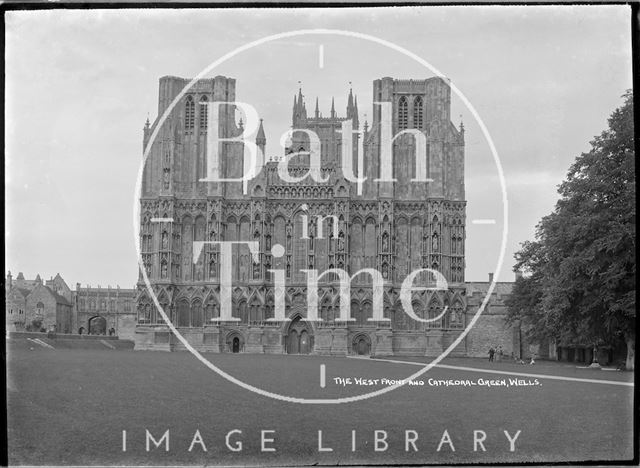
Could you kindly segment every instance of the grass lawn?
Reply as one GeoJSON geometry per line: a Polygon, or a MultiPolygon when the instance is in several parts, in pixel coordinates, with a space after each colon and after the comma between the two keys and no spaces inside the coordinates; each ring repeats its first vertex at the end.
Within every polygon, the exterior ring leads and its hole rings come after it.
{"type": "MultiPolygon", "coordinates": [[[[10,464],[139,465],[256,465],[476,463],[538,461],[624,460],[633,458],[633,387],[614,383],[632,381],[634,374],[576,369],[575,365],[541,362],[532,367],[470,359],[448,359],[442,364],[479,369],[475,371],[437,367],[421,377],[425,385],[405,386],[376,398],[336,405],[293,404],[256,395],[229,382],[209,370],[188,353],[134,352],[129,350],[89,349],[44,349],[21,340],[8,341],[8,386],[9,458],[10,464]],[[472,381],[510,378],[494,370],[612,381],[608,383],[565,381],[539,377],[537,386],[432,386],[428,380],[466,379],[472,381]],[[169,452],[164,447],[144,449],[147,428],[157,441],[169,429],[169,452]],[[375,431],[386,431],[386,451],[375,451],[375,431]],[[232,430],[229,442],[235,448],[240,440],[243,450],[235,452],[226,447],[225,437],[232,430]],[[188,451],[198,429],[207,451],[198,443],[188,451]],[[261,451],[261,430],[274,430],[265,434],[265,447],[277,451],[261,451]],[[318,451],[318,431],[322,430],[322,445],[334,451],[318,451]],[[512,453],[505,429],[512,438],[520,430],[512,453]],[[486,437],[474,452],[474,429],[478,438],[486,437]],[[127,450],[122,449],[122,430],[127,431],[127,450]],[[437,452],[445,430],[450,437],[437,452]],[[406,430],[410,439],[418,439],[407,445],[406,430]],[[352,451],[353,430],[356,443],[352,451]]],[[[382,388],[380,379],[405,379],[420,367],[383,360],[296,356],[208,354],[210,360],[239,379],[269,391],[305,398],[336,398],[356,395],[382,388]],[[372,386],[335,384],[335,377],[380,380],[372,386]],[[326,365],[326,388],[320,388],[320,364],[326,365]]]]}

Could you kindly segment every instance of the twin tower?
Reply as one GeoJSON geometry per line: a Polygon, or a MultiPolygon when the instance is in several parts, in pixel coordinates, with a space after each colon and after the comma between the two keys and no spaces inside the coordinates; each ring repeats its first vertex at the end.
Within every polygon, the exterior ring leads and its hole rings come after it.
{"type": "MultiPolygon", "coordinates": [[[[197,81],[177,102],[173,102],[191,80],[167,76],[160,79],[158,117],[172,104],[167,120],[145,125],[143,146],[152,145],[144,169],[141,196],[140,242],[142,262],[163,310],[196,347],[217,352],[252,352],[342,354],[429,354],[441,351],[466,325],[464,262],[465,241],[464,130],[450,121],[451,91],[444,79],[404,80],[385,78],[373,81],[373,120],[361,126],[357,100],[350,90],[345,116],[339,116],[333,103],[329,116],[322,116],[316,103],[313,113],[308,112],[301,90],[293,99],[292,131],[283,154],[270,156],[262,121],[255,137],[247,134],[232,105],[219,107],[219,136],[255,138],[255,143],[266,155],[264,167],[244,188],[242,182],[205,182],[207,167],[208,102],[236,101],[236,80],[220,76],[197,81]],[[324,320],[316,325],[304,320],[307,314],[306,275],[300,270],[315,269],[321,272],[338,267],[351,275],[364,268],[378,269],[384,279],[384,316],[389,322],[372,322],[372,281],[365,273],[351,279],[351,322],[339,322],[340,284],[337,277],[327,276],[318,288],[318,315],[324,320]],[[222,300],[219,246],[207,244],[194,251],[195,243],[219,241],[257,241],[260,249],[252,255],[244,245],[233,248],[231,305],[235,322],[218,322],[222,300]],[[412,307],[418,317],[435,319],[427,323],[415,321],[403,311],[398,291],[405,276],[422,267],[439,271],[449,283],[445,291],[422,290],[412,293],[412,307]],[[285,303],[288,322],[274,323],[273,269],[283,271],[286,277],[285,303]],[[312,135],[317,138],[322,182],[304,176],[309,170],[312,135]],[[346,158],[363,181],[360,186],[345,174],[346,158]],[[301,179],[291,183],[280,176],[284,159],[290,175],[301,179]],[[347,121],[354,131],[350,144],[342,131],[347,121]],[[284,247],[284,255],[273,256],[271,248],[278,243],[284,247]],[[148,140],[159,125],[153,143],[148,140]]],[[[138,348],[180,347],[167,332],[162,320],[141,280],[138,298],[138,348]]],[[[245,173],[242,139],[220,144],[220,177],[237,179],[245,173]]]]}

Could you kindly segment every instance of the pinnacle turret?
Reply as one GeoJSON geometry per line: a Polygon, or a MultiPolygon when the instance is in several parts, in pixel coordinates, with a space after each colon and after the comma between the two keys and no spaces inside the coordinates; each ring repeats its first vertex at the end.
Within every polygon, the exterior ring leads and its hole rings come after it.
{"type": "Polygon", "coordinates": [[[294,96],[294,105],[293,109],[292,122],[296,122],[300,119],[307,119],[306,105],[305,105],[301,88],[299,88],[298,96],[294,96]]]}
{"type": "Polygon", "coordinates": [[[357,97],[354,97],[351,86],[349,92],[347,106],[347,111],[346,115],[348,119],[352,119],[354,128],[358,128],[358,118],[357,101],[357,97]]]}
{"type": "Polygon", "coordinates": [[[266,138],[263,125],[263,119],[260,119],[260,123],[256,138],[256,144],[260,145],[261,144],[266,144],[266,138]]]}
{"type": "Polygon", "coordinates": [[[263,126],[263,119],[260,119],[260,125],[257,134],[255,142],[262,152],[263,155],[265,155],[266,139],[266,138],[263,126]]]}
{"type": "Polygon", "coordinates": [[[145,149],[151,132],[150,131],[150,122],[148,116],[147,117],[143,130],[143,153],[145,149]]]}
{"type": "Polygon", "coordinates": [[[354,98],[354,109],[352,117],[355,129],[356,128],[358,128],[359,124],[358,110],[357,97],[356,95],[354,98]]]}

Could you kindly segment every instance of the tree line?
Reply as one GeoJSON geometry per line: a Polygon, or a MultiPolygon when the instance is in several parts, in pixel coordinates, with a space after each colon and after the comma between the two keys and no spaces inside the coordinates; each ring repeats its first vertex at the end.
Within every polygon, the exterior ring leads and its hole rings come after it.
{"type": "Polygon", "coordinates": [[[633,101],[632,91],[623,94],[624,104],[614,111],[608,120],[608,128],[590,142],[591,149],[577,157],[558,189],[560,197],[552,213],[546,216],[538,223],[534,240],[523,242],[515,257],[514,271],[520,271],[524,274],[516,280],[511,297],[507,301],[507,322],[512,324],[519,321],[529,340],[540,343],[546,338],[555,339],[557,343],[573,343],[593,346],[614,344],[617,340],[625,340],[627,348],[626,369],[634,369],[636,302],[635,303],[636,246],[635,242],[636,200],[633,101]]]}

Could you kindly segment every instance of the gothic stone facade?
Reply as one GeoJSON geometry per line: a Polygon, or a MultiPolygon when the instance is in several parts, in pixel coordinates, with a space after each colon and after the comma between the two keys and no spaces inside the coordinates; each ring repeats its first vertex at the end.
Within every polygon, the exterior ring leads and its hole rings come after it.
{"type": "MultiPolygon", "coordinates": [[[[203,351],[226,352],[403,355],[439,355],[461,332],[470,318],[464,274],[465,255],[464,127],[457,128],[450,120],[450,88],[443,79],[409,80],[383,78],[373,82],[374,101],[389,103],[391,110],[391,136],[409,129],[392,141],[393,182],[375,182],[381,175],[381,152],[386,130],[381,105],[374,106],[371,126],[360,124],[356,98],[349,92],[346,114],[338,115],[333,104],[328,118],[320,113],[317,99],[314,113],[308,112],[301,90],[293,99],[292,128],[312,130],[320,139],[322,183],[307,177],[298,182],[285,182],[277,173],[281,157],[290,158],[288,173],[296,178],[308,173],[309,161],[310,137],[300,130],[291,133],[284,155],[268,159],[260,173],[249,182],[245,195],[242,182],[200,182],[207,174],[207,102],[236,100],[236,80],[220,76],[198,81],[178,102],[162,125],[147,122],[143,136],[143,149],[154,131],[158,130],[146,162],[142,181],[140,229],[141,260],[160,304],[190,344],[203,351]],[[391,321],[371,321],[374,290],[370,276],[362,273],[352,279],[350,303],[352,322],[339,322],[340,288],[337,275],[326,275],[318,285],[318,314],[323,322],[307,322],[306,268],[321,272],[333,268],[344,269],[351,275],[363,268],[377,269],[383,277],[384,316],[391,321]],[[220,317],[220,248],[206,243],[194,262],[194,241],[258,241],[258,262],[253,261],[247,246],[233,247],[232,315],[240,321],[218,323],[210,319],[220,317]],[[423,268],[436,269],[450,284],[447,291],[424,290],[412,293],[412,305],[418,317],[438,319],[428,323],[417,322],[404,313],[399,294],[402,282],[410,272],[423,268]],[[286,315],[291,321],[273,322],[275,300],[271,268],[286,275],[286,315]],[[358,166],[358,138],[362,138],[364,183],[360,189],[343,174],[343,159],[352,158],[354,168],[358,166]],[[342,144],[341,124],[349,119],[354,130],[363,130],[350,147],[342,144]],[[416,158],[416,139],[409,133],[413,128],[426,134],[426,148],[416,158]],[[415,182],[423,164],[431,182],[415,182]],[[271,254],[272,245],[281,244],[286,251],[280,258],[271,254]],[[152,222],[152,218],[166,218],[172,221],[152,222]],[[318,215],[328,217],[320,223],[318,215]]],[[[138,323],[135,335],[137,349],[179,349],[184,348],[168,330],[140,278],[137,297],[138,323]]],[[[237,178],[243,174],[243,141],[222,144],[220,177],[237,178]]],[[[158,117],[191,80],[173,77],[160,78],[158,117]]],[[[237,137],[245,132],[232,106],[220,106],[219,133],[222,137],[237,137]]],[[[267,144],[261,121],[254,143],[264,152],[267,144]]],[[[415,285],[433,284],[433,278],[424,272],[416,278],[415,285]]],[[[466,339],[453,352],[458,355],[468,355],[466,339]]]]}
{"type": "Polygon", "coordinates": [[[136,289],[132,289],[108,286],[108,288],[87,286],[83,287],[78,282],[74,294],[76,309],[76,322],[75,329],[78,333],[98,335],[107,335],[110,331],[122,339],[133,339],[137,320],[135,305],[136,289]]]}

